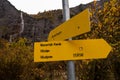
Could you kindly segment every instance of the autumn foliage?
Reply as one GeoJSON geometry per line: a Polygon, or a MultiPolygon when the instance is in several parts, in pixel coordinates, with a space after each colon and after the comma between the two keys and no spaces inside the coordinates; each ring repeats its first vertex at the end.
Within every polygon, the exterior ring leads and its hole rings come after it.
{"type": "MultiPolygon", "coordinates": [[[[96,3],[98,2],[94,2],[94,6],[89,6],[90,11],[91,15],[91,31],[87,33],[73,38],[74,39],[95,39],[102,38],[104,39],[111,45],[112,49],[112,50],[109,55],[108,58],[104,59],[94,60],[86,60],[74,61],[76,66],[76,80],[120,80],[120,0],[111,0],[108,2],[104,3],[104,6],[101,6],[96,3]]],[[[21,38],[17,40],[12,42],[11,43],[3,39],[0,39],[0,80],[67,80],[66,64],[65,60],[64,62],[36,63],[32,60],[34,59],[33,54],[34,52],[33,47],[33,43],[31,42],[28,43],[28,40],[23,38],[21,38]]],[[[55,17],[47,12],[44,13],[49,14],[49,17],[46,17],[54,21],[53,17],[55,17]]],[[[43,16],[33,16],[41,18],[43,16]]]]}

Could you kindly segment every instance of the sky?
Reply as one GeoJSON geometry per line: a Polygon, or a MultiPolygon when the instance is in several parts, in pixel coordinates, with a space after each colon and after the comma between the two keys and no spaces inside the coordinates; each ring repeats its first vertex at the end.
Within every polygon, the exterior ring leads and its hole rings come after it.
{"type": "MultiPolygon", "coordinates": [[[[18,10],[20,10],[29,14],[37,14],[39,12],[50,11],[48,10],[62,9],[62,0],[8,0],[11,4],[15,6],[18,10]]],[[[69,7],[73,7],[77,6],[82,3],[82,4],[86,4],[93,1],[94,0],[69,0],[69,7]]]]}

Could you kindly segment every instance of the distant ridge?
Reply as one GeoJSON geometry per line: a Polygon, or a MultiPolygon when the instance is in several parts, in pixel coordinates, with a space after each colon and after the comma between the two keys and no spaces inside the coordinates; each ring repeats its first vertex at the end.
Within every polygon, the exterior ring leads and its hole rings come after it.
{"type": "MultiPolygon", "coordinates": [[[[35,14],[37,15],[30,15],[26,13],[23,13],[23,17],[25,26],[24,32],[19,36],[23,37],[24,37],[32,41],[43,41],[47,40],[48,35],[51,30],[59,25],[63,22],[62,12],[63,11],[59,9],[59,10],[46,11],[46,12],[35,14]]],[[[0,0],[0,38],[3,38],[9,40],[11,34],[12,35],[19,33],[21,25],[21,21],[20,14],[21,11],[17,10],[8,0],[0,0]]],[[[93,2],[90,3],[85,5],[86,4],[81,4],[77,6],[70,9],[70,13],[71,17],[82,11],[88,7],[93,5],[93,2]]],[[[98,1],[97,4],[100,4],[98,5],[103,6],[103,3],[106,1],[110,1],[108,0],[100,0],[102,1],[98,1]]],[[[14,36],[17,37],[18,37],[18,36],[14,36]]]]}

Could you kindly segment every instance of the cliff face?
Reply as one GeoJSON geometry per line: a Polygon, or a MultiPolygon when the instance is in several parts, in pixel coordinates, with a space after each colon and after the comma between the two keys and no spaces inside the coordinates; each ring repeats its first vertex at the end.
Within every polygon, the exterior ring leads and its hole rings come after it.
{"type": "MultiPolygon", "coordinates": [[[[20,21],[19,17],[20,19],[19,12],[19,11],[6,0],[0,0],[0,37],[4,37],[8,34],[12,33],[11,30],[12,32],[15,27],[16,29],[20,27],[18,27],[20,22],[20,21]]],[[[16,33],[16,30],[15,31],[16,33]]]]}
{"type": "MultiPolygon", "coordinates": [[[[16,37],[19,36],[19,34],[21,27],[21,20],[20,15],[21,11],[17,10],[11,3],[6,0],[0,0],[0,38],[4,38],[9,40],[11,34],[12,35],[17,34],[17,36],[16,35],[12,37],[16,37]]],[[[32,17],[25,13],[23,13],[24,23],[25,25],[23,33],[21,35],[23,37],[27,37],[25,38],[37,41],[46,40],[47,36],[49,32],[49,28],[52,28],[53,27],[53,23],[48,19],[44,18],[40,19],[39,20],[32,17]]]]}
{"type": "MultiPolygon", "coordinates": [[[[25,24],[23,33],[19,36],[23,37],[24,37],[33,41],[43,41],[47,40],[48,35],[51,30],[59,25],[63,22],[62,17],[62,10],[54,10],[52,11],[45,12],[43,13],[39,13],[36,15],[29,15],[25,13],[23,13],[24,23],[25,24]]],[[[20,15],[21,11],[17,10],[11,3],[6,0],[0,0],[0,38],[10,39],[10,35],[18,34],[17,36],[13,36],[16,37],[20,35],[19,34],[21,27],[21,20],[20,15]]],[[[71,12],[70,13],[71,17],[82,11],[86,8],[90,6],[91,5],[93,5],[93,3],[88,3],[90,4],[82,5],[82,4],[73,8],[70,9],[71,12]]],[[[102,0],[98,2],[98,4],[103,5],[103,2],[107,0],[102,0]]]]}
{"type": "Polygon", "coordinates": [[[14,16],[18,17],[18,10],[6,0],[0,0],[0,18],[4,17],[8,17],[7,18],[14,15],[14,16]]]}

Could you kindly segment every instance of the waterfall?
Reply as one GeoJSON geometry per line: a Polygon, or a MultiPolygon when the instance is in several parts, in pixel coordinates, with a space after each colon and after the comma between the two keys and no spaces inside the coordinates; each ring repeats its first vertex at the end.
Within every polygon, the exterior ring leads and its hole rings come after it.
{"type": "Polygon", "coordinates": [[[13,39],[19,35],[21,35],[23,33],[24,29],[24,22],[22,10],[20,15],[21,19],[21,24],[20,31],[21,32],[10,35],[9,42],[12,42],[13,39]]]}
{"type": "Polygon", "coordinates": [[[23,14],[21,10],[21,25],[20,34],[22,34],[24,30],[24,23],[23,14]]]}
{"type": "Polygon", "coordinates": [[[12,40],[12,35],[10,35],[9,41],[11,44],[12,40]]]}

